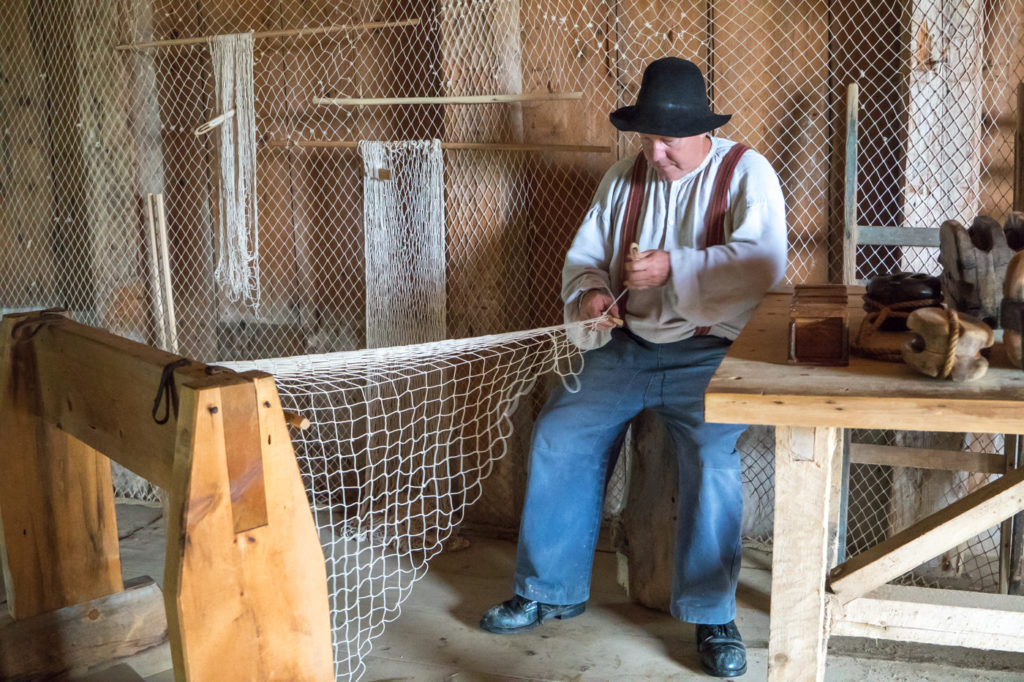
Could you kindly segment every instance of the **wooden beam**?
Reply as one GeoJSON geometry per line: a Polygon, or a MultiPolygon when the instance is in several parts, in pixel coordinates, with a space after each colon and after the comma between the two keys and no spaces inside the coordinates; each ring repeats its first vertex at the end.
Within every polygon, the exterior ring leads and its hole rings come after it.
{"type": "Polygon", "coordinates": [[[167,626],[162,592],[151,580],[146,579],[119,592],[17,621],[0,628],[0,679],[50,679],[105,668],[143,652],[167,646],[167,626]]]}
{"type": "MultiPolygon", "coordinates": [[[[170,487],[173,462],[173,435],[177,420],[171,406],[165,401],[160,410],[161,416],[166,406],[169,417],[166,424],[157,424],[152,415],[154,402],[160,388],[164,367],[179,360],[178,356],[67,320],[61,320],[42,325],[31,341],[36,353],[42,390],[42,415],[45,422],[78,439],[162,488],[170,487]]],[[[190,368],[175,370],[175,381],[179,383],[183,375],[201,375],[204,365],[194,362],[190,368]]]]}
{"type": "Polygon", "coordinates": [[[962,591],[891,585],[883,585],[867,594],[844,604],[833,598],[829,610],[832,618],[831,629],[833,635],[905,641],[993,650],[1024,652],[1024,597],[962,591]]]}
{"type": "Polygon", "coordinates": [[[994,526],[1007,517],[1024,508],[1024,468],[1008,474],[968,495],[835,568],[830,575],[829,588],[843,602],[847,602],[882,585],[948,549],[994,526]]]}
{"type": "Polygon", "coordinates": [[[850,446],[851,463],[890,466],[897,466],[939,470],[1004,474],[1007,459],[1002,455],[995,453],[980,453],[961,451],[877,445],[855,443],[850,446]]]}

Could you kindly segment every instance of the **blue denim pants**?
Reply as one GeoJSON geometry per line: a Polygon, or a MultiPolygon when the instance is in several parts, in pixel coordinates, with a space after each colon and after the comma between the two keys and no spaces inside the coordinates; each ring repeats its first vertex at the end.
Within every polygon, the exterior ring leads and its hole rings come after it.
{"type": "Polygon", "coordinates": [[[607,345],[585,353],[578,394],[556,387],[535,423],[514,580],[515,592],[525,598],[551,604],[570,604],[588,600],[595,547],[601,522],[605,485],[630,420],[646,408],[663,417],[678,456],[678,503],[671,613],[683,621],[710,624],[726,623],[735,617],[735,591],[740,567],[742,499],[739,456],[734,446],[745,426],[704,422],[704,394],[709,381],[728,349],[731,341],[713,336],[693,337],[675,343],[653,344],[618,328],[607,345]]]}

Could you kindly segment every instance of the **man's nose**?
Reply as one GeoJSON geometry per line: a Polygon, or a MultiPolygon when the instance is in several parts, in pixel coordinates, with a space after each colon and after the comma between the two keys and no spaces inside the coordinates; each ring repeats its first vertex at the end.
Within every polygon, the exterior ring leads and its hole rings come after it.
{"type": "Polygon", "coordinates": [[[652,144],[651,151],[651,161],[656,162],[664,158],[665,154],[665,148],[663,144],[657,141],[652,144]]]}

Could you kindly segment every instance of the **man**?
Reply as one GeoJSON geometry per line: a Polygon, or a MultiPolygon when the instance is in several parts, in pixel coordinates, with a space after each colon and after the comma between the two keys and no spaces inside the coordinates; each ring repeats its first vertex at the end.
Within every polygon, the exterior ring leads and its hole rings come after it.
{"type": "Polygon", "coordinates": [[[599,318],[590,336],[578,393],[555,389],[535,425],[514,580],[515,596],[485,613],[480,627],[499,634],[523,632],[548,620],[574,617],[584,611],[606,484],[630,419],[646,408],[664,417],[679,461],[678,515],[671,613],[677,618],[695,624],[703,669],[716,677],[734,677],[746,672],[746,653],[734,619],[741,544],[742,487],[736,442],[745,427],[704,422],[703,395],[710,378],[762,296],[784,275],[787,249],[784,204],[778,178],[762,155],[708,133],[731,118],[710,111],[703,75],[694,63],[676,58],[654,60],[645,70],[636,105],[614,111],[609,117],[618,130],[639,132],[643,154],[614,164],[605,176],[567,255],[563,273],[563,294],[567,321],[599,318]]]}

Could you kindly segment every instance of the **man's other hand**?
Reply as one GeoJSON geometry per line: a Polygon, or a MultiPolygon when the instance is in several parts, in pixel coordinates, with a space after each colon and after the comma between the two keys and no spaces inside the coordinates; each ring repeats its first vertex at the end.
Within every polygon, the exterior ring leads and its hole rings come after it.
{"type": "Polygon", "coordinates": [[[671,262],[669,252],[664,250],[649,250],[627,255],[625,270],[626,278],[624,284],[629,290],[642,290],[662,286],[669,281],[671,274],[671,262]]]}
{"type": "Polygon", "coordinates": [[[607,312],[608,316],[595,323],[595,328],[601,330],[609,330],[620,325],[618,305],[612,305],[614,299],[604,291],[597,289],[593,289],[586,292],[580,302],[580,317],[584,320],[598,318],[607,312]]]}

